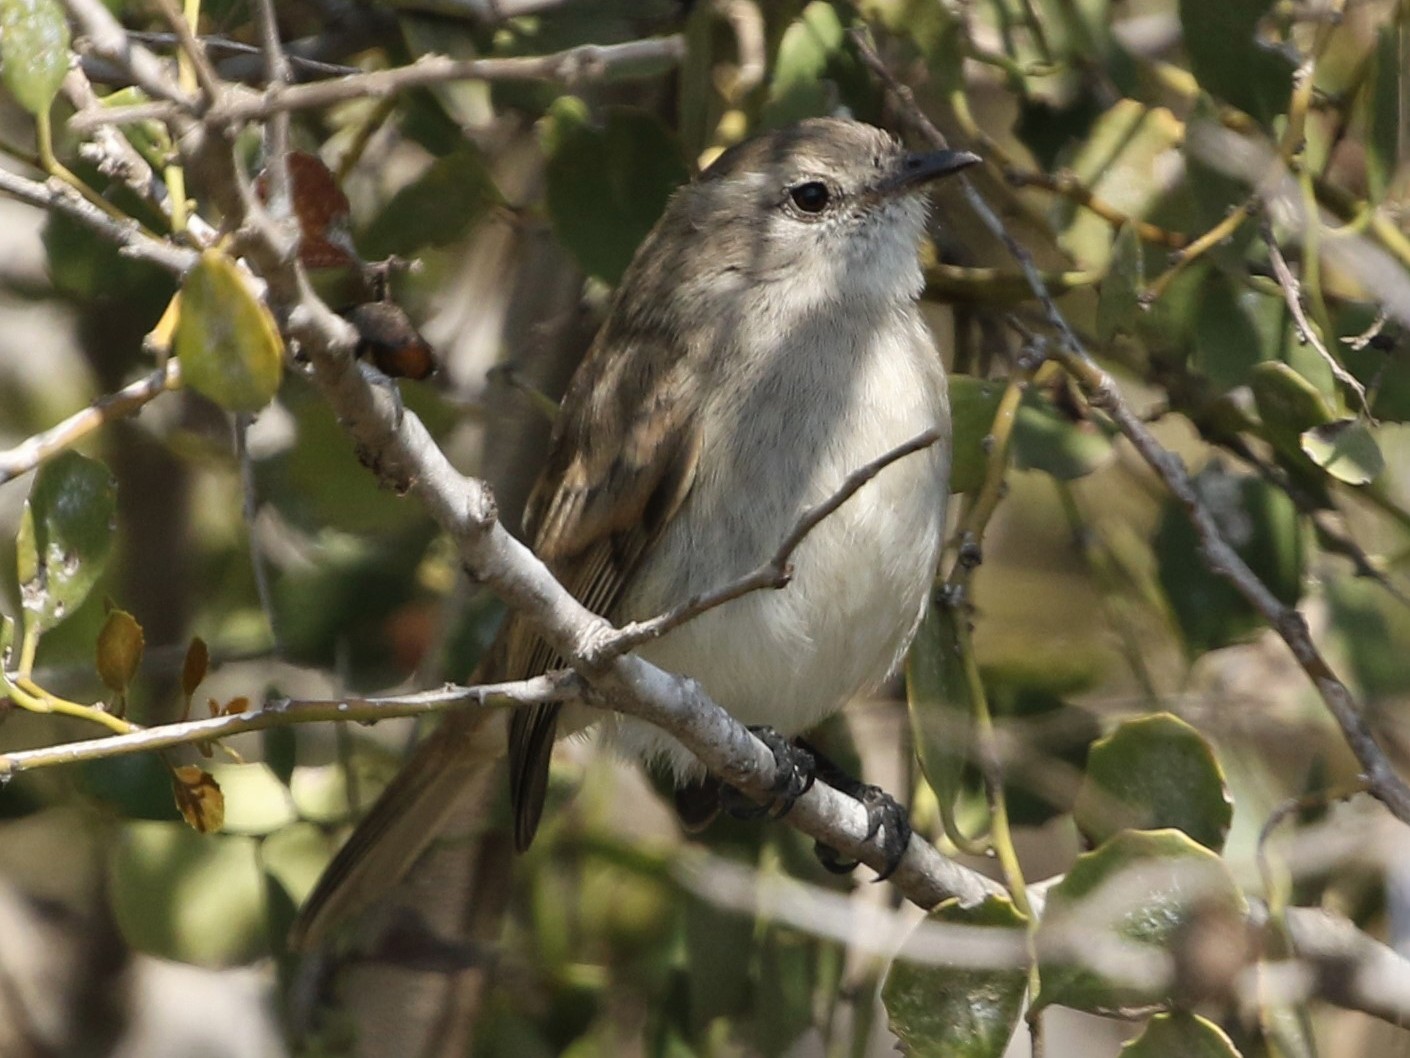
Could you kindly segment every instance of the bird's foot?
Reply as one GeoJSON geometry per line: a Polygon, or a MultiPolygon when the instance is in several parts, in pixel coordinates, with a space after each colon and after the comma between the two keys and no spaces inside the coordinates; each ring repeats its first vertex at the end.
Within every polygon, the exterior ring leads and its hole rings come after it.
{"type": "Polygon", "coordinates": [[[767,816],[780,819],[789,812],[798,799],[813,785],[816,771],[816,762],[810,750],[783,737],[770,726],[752,726],[749,730],[767,746],[774,756],[776,765],[775,780],[771,788],[769,801],[763,804],[757,803],[732,787],[724,784],[720,791],[721,806],[734,818],[747,820],[767,816]]]}
{"type": "MultiPolygon", "coordinates": [[[[885,862],[875,881],[883,881],[890,877],[899,866],[909,845],[912,832],[906,808],[880,787],[863,783],[849,775],[827,758],[805,744],[804,748],[812,754],[816,765],[817,777],[836,789],[862,804],[867,813],[868,827],[865,840],[869,841],[881,833],[881,846],[885,856],[885,862]]],[[[834,849],[819,842],[815,844],[814,852],[821,865],[832,874],[848,874],[859,865],[858,861],[845,859],[834,849]]]]}

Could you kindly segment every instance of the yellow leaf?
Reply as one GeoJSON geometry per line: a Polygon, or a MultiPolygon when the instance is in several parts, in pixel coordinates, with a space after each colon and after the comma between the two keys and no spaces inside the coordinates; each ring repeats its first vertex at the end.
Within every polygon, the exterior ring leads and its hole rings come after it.
{"type": "Polygon", "coordinates": [[[277,391],[282,373],[283,345],[270,312],[255,296],[236,263],[218,250],[204,250],[199,263],[187,274],[182,286],[174,344],[186,384],[231,411],[255,412],[265,406],[277,391]]]}

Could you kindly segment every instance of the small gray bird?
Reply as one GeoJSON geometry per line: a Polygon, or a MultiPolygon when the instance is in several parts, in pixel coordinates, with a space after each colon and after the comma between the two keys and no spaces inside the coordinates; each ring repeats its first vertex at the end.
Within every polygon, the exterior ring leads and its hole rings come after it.
{"type": "MultiPolygon", "coordinates": [[[[535,552],[583,605],[618,622],[647,618],[731,581],[769,559],[806,510],[834,494],[849,473],[929,429],[944,430],[942,442],[890,465],[809,534],[794,554],[792,580],[784,590],[755,592],[718,607],[638,650],[653,664],[691,677],[740,721],[794,736],[893,672],[914,635],[941,551],[950,459],[946,381],[939,354],[916,306],[923,284],[918,252],[926,214],[924,185],[979,160],[966,152],[907,153],[887,132],[851,120],[815,118],[726,150],[699,178],[676,192],[624,275],[607,319],[563,398],[547,464],[528,502],[524,527],[535,552]]],[[[540,821],[554,736],[590,720],[541,706],[512,714],[453,714],[425,741],[340,851],[305,908],[299,934],[305,941],[394,883],[433,839],[467,785],[485,787],[508,755],[517,846],[527,847],[540,821]]],[[[484,682],[532,677],[561,663],[528,623],[512,613],[475,677],[484,682]]],[[[609,739],[630,754],[668,765],[680,785],[702,778],[704,769],[680,743],[644,722],[614,715],[605,722],[609,739]]]]}

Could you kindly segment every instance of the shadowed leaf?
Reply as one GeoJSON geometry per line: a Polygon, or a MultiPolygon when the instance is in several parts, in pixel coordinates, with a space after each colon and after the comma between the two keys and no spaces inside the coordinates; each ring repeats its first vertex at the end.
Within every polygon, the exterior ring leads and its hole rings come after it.
{"type": "Polygon", "coordinates": [[[1224,773],[1205,738],[1186,722],[1166,712],[1122,722],[1114,732],[1092,744],[1073,815],[1080,830],[1095,846],[1123,829],[1153,830],[1169,827],[1179,829],[1201,844],[1217,852],[1221,850],[1231,821],[1233,805],[1224,782],[1224,773]]]}
{"type": "Polygon", "coordinates": [[[105,465],[71,451],[62,453],[40,468],[25,506],[17,546],[17,561],[22,604],[41,632],[53,627],[81,605],[102,573],[111,550],[115,529],[116,485],[105,465]]]}
{"type": "MultiPolygon", "coordinates": [[[[1028,977],[1026,968],[987,970],[963,969],[905,962],[903,954],[889,969],[882,991],[891,1030],[900,1038],[902,1053],[915,1058],[998,1058],[1003,1054],[1017,1021],[1028,977]]],[[[991,897],[971,908],[964,908],[955,900],[946,901],[932,911],[925,921],[974,927],[987,927],[1020,938],[1026,922],[1007,898],[991,897]]]]}

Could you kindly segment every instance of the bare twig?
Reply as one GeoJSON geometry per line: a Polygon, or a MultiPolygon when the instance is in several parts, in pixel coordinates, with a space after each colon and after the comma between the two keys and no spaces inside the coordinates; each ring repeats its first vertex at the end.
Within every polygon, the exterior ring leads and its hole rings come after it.
{"type": "Polygon", "coordinates": [[[1134,218],[1104,200],[1082,182],[1074,172],[1066,170],[1051,174],[1009,166],[1004,169],[1004,177],[1012,185],[1019,188],[1032,187],[1048,191],[1066,198],[1100,217],[1113,227],[1118,228],[1129,225],[1143,241],[1178,249],[1184,247],[1189,241],[1187,236],[1140,219],[1134,218]]]}
{"type": "MultiPolygon", "coordinates": [[[[1270,626],[1282,638],[1319,693],[1365,773],[1369,789],[1400,821],[1410,823],[1410,789],[1396,772],[1374,738],[1348,687],[1338,678],[1313,641],[1304,617],[1293,608],[1287,607],[1262,583],[1224,537],[1214,516],[1201,499],[1181,459],[1160,444],[1138,414],[1124,401],[1112,377],[1095,362],[1044,286],[1031,254],[1011,235],[963,174],[957,175],[968,202],[988,229],[1000,239],[1018,262],[1043,308],[1046,321],[1061,339],[1051,352],[1083,388],[1093,407],[1104,411],[1185,509],[1195,529],[1207,567],[1235,587],[1270,626]]],[[[863,33],[853,34],[865,62],[891,90],[914,126],[936,147],[945,146],[945,138],[920,109],[909,90],[894,77],[863,33]]]]}
{"type": "MultiPolygon", "coordinates": [[[[263,60],[264,50],[262,46],[253,45],[220,36],[203,35],[197,38],[207,53],[219,53],[263,60]]],[[[327,77],[345,76],[362,72],[358,67],[313,59],[290,53],[287,57],[292,70],[327,77]]],[[[176,43],[176,35],[172,33],[129,31],[129,35],[132,40],[152,46],[169,47],[176,43]]],[[[218,69],[224,73],[229,74],[222,62],[218,69]]],[[[261,61],[261,65],[267,74],[267,64],[261,61]]]]}
{"type": "Polygon", "coordinates": [[[194,114],[195,101],[182,92],[160,59],[130,39],[124,29],[102,4],[101,0],[64,0],[65,6],[87,39],[87,50],[103,60],[124,70],[138,86],[154,98],[174,105],[167,113],[194,114]]]}
{"type": "Polygon", "coordinates": [[[203,96],[208,104],[216,102],[222,92],[221,83],[192,27],[172,0],[152,0],[161,15],[171,28],[187,61],[203,96]]]}
{"type": "Polygon", "coordinates": [[[162,392],[180,387],[180,372],[178,362],[172,358],[165,366],[102,398],[47,430],[32,436],[6,452],[0,452],[0,485],[35,468],[48,459],[78,442],[106,423],[134,414],[162,392]]]}
{"type": "Polygon", "coordinates": [[[413,694],[378,697],[352,697],[322,700],[272,700],[256,709],[199,720],[166,724],[123,734],[0,755],[0,782],[22,772],[217,740],[248,732],[303,723],[334,721],[351,721],[368,724],[391,718],[420,716],[456,708],[535,704],[581,700],[584,684],[579,675],[562,669],[527,680],[468,687],[449,685],[441,689],[413,694]]]}
{"type": "Polygon", "coordinates": [[[137,259],[149,261],[175,274],[182,274],[195,264],[197,254],[193,251],[145,234],[136,221],[123,222],[93,205],[64,182],[52,178],[42,182],[21,177],[0,167],[0,192],[50,212],[67,215],[120,247],[123,252],[137,259]]]}
{"type": "Polygon", "coordinates": [[[772,558],[729,584],[691,598],[667,612],[647,620],[626,624],[601,642],[596,662],[601,664],[659,637],[704,613],[735,599],[762,589],[781,589],[790,582],[792,575],[791,559],[795,550],[812,531],[885,468],[905,457],[931,447],[941,439],[942,432],[931,428],[849,473],[837,490],[825,500],[806,511],[782,542],[772,558]]]}
{"type": "Polygon", "coordinates": [[[1268,250],[1271,265],[1302,342],[1310,344],[1327,365],[1336,380],[1356,394],[1363,413],[1369,418],[1371,414],[1364,387],[1330,352],[1312,327],[1303,308],[1299,283],[1293,274],[1279,246],[1269,223],[1265,221],[1260,227],[1261,236],[1268,250]]]}
{"type": "MultiPolygon", "coordinates": [[[[276,91],[256,92],[226,86],[222,100],[206,116],[213,122],[231,124],[266,119],[275,113],[324,108],[353,99],[378,98],[415,88],[461,80],[500,82],[551,81],[572,85],[599,79],[637,67],[651,74],[679,62],[684,53],[683,37],[669,36],[603,46],[584,45],[545,56],[459,60],[438,56],[425,56],[410,65],[319,82],[288,86],[276,91]]],[[[171,118],[175,111],[170,103],[160,102],[88,111],[74,116],[69,125],[81,133],[99,125],[171,118]]],[[[69,0],[82,5],[90,0],[69,0]]]]}

